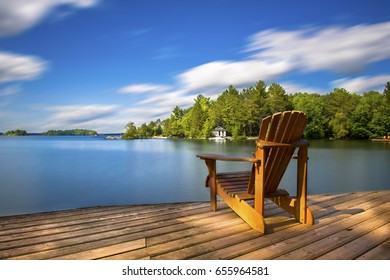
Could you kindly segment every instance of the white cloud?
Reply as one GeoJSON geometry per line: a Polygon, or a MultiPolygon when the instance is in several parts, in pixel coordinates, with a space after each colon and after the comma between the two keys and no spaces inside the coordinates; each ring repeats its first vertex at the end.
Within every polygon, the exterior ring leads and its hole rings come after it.
{"type": "Polygon", "coordinates": [[[143,100],[138,103],[144,105],[148,105],[152,104],[154,106],[171,106],[174,104],[173,103],[178,105],[179,107],[179,104],[187,104],[191,97],[193,102],[193,97],[186,95],[187,91],[185,90],[177,90],[177,91],[161,94],[152,96],[143,100]]]}
{"type": "Polygon", "coordinates": [[[278,59],[294,65],[294,68],[306,71],[329,70],[337,72],[353,72],[360,71],[368,64],[390,58],[390,22],[368,25],[358,25],[350,27],[343,27],[339,26],[326,28],[321,30],[311,29],[307,29],[296,31],[285,31],[267,30],[256,34],[250,38],[250,42],[245,51],[254,52],[253,57],[257,59],[278,59]]]}
{"type": "Polygon", "coordinates": [[[130,94],[134,93],[134,94],[150,92],[164,92],[172,88],[164,85],[150,84],[133,84],[121,88],[117,91],[120,93],[130,93],[130,94]]]}
{"type": "Polygon", "coordinates": [[[386,82],[390,81],[390,75],[380,75],[378,76],[370,77],[364,76],[351,79],[347,79],[347,78],[336,80],[332,82],[333,86],[339,88],[343,88],[349,91],[349,92],[358,93],[363,93],[364,91],[371,90],[378,90],[383,89],[386,83],[386,82]]]}
{"type": "Polygon", "coordinates": [[[187,90],[178,90],[176,91],[151,96],[141,101],[137,104],[137,109],[141,110],[137,116],[132,115],[136,121],[133,121],[138,124],[141,124],[150,120],[154,120],[158,118],[168,118],[174,107],[178,106],[182,108],[187,108],[193,105],[196,95],[192,94],[188,94],[187,90]],[[144,120],[140,122],[141,118],[141,115],[144,120]]]}
{"type": "Polygon", "coordinates": [[[32,80],[37,78],[47,69],[48,62],[44,61],[39,58],[32,56],[21,55],[4,52],[0,52],[0,83],[5,82],[21,80],[32,80]]]}
{"type": "Polygon", "coordinates": [[[173,107],[166,107],[162,108],[160,107],[156,107],[148,108],[146,111],[145,108],[139,107],[131,107],[133,108],[124,109],[121,113],[116,116],[119,119],[121,119],[121,126],[123,129],[125,124],[126,124],[130,121],[134,122],[137,125],[135,126],[139,126],[143,123],[157,120],[159,118],[162,120],[168,117],[172,111],[173,107]]]}
{"type": "Polygon", "coordinates": [[[4,36],[17,34],[30,28],[36,24],[57,7],[63,5],[68,5],[75,8],[87,8],[97,4],[98,0],[0,0],[0,36],[4,36]]]}
{"type": "Polygon", "coordinates": [[[99,120],[105,119],[111,116],[116,114],[117,110],[120,110],[118,105],[94,105],[79,105],[57,106],[41,107],[45,110],[54,112],[48,119],[48,124],[42,126],[46,129],[63,129],[93,127],[90,125],[99,120]]]}
{"type": "Polygon", "coordinates": [[[226,87],[230,85],[238,86],[243,85],[248,85],[260,80],[266,81],[275,79],[290,70],[291,70],[291,66],[288,62],[282,61],[249,60],[245,60],[243,61],[232,62],[226,61],[216,61],[201,65],[188,70],[178,76],[179,81],[187,90],[198,90],[208,88],[226,87]]]}

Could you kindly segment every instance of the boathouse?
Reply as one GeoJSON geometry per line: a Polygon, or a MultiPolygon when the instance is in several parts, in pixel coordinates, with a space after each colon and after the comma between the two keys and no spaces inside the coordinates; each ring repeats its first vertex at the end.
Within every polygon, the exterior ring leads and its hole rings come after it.
{"type": "Polygon", "coordinates": [[[226,137],[226,129],[223,128],[219,126],[217,127],[211,132],[214,137],[226,137]]]}

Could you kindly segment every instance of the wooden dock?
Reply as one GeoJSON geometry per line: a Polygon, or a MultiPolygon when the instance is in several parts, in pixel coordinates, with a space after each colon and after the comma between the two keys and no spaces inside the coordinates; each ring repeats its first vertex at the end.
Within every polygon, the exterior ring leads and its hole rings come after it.
{"type": "Polygon", "coordinates": [[[7,217],[0,217],[0,259],[127,259],[290,259],[363,259],[390,259],[390,190],[309,196],[309,205],[313,211],[316,223],[312,226],[299,224],[288,215],[270,202],[266,204],[267,234],[263,236],[253,230],[230,209],[220,201],[218,212],[210,212],[208,202],[202,202],[133,206],[121,206],[99,207],[7,217]]]}

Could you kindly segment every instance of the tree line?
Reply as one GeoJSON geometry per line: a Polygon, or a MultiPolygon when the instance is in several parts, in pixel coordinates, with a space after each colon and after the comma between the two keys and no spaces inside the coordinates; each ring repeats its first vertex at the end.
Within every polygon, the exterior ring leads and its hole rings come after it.
{"type": "MultiPolygon", "coordinates": [[[[73,129],[69,130],[49,130],[45,132],[41,133],[35,133],[34,135],[55,136],[95,136],[99,134],[95,131],[93,130],[81,129],[73,129]]],[[[4,136],[27,136],[30,134],[25,130],[18,129],[16,130],[11,130],[4,133],[4,136]]]]}
{"type": "Polygon", "coordinates": [[[16,129],[18,130],[11,130],[4,133],[4,136],[27,136],[28,134],[26,130],[16,129]]]}
{"type": "Polygon", "coordinates": [[[42,134],[42,135],[49,136],[95,136],[99,134],[94,130],[80,129],[72,129],[70,130],[49,130],[43,133],[42,134]]]}
{"type": "Polygon", "coordinates": [[[132,122],[128,123],[123,138],[127,139],[140,138],[146,138],[160,135],[168,137],[185,138],[206,138],[210,136],[213,129],[218,126],[224,127],[235,139],[253,136],[257,136],[261,119],[276,112],[288,110],[297,110],[304,111],[308,116],[308,123],[303,137],[310,139],[330,138],[339,139],[361,139],[382,138],[390,133],[390,82],[386,83],[383,93],[376,91],[369,91],[362,94],[351,93],[342,88],[336,88],[331,92],[323,95],[316,93],[303,93],[287,94],[285,90],[281,85],[274,83],[267,87],[263,81],[259,81],[255,85],[239,90],[231,85],[214,100],[199,94],[191,107],[184,109],[177,106],[173,109],[171,115],[166,119],[153,121],[148,124],[144,123],[139,128],[132,122]]]}

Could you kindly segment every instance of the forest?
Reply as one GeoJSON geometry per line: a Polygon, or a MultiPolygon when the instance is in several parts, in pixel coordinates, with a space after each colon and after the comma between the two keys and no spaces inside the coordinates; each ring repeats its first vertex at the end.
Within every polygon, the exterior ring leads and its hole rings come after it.
{"type": "Polygon", "coordinates": [[[308,123],[303,136],[308,139],[319,139],[323,138],[340,139],[365,139],[380,138],[390,134],[390,82],[387,82],[382,93],[375,91],[369,91],[362,94],[351,93],[342,88],[336,88],[328,94],[304,93],[287,94],[284,88],[275,82],[268,87],[263,81],[259,81],[255,85],[239,90],[231,85],[214,100],[201,95],[196,96],[193,106],[184,109],[177,106],[173,109],[169,118],[145,123],[138,127],[132,122],[128,123],[123,138],[127,139],[142,138],[147,138],[160,135],[168,137],[183,138],[208,138],[215,127],[220,126],[226,129],[229,134],[235,139],[240,139],[253,136],[257,136],[261,119],[276,112],[287,110],[297,110],[304,111],[308,117],[308,123]]]}
{"type": "Polygon", "coordinates": [[[81,129],[72,129],[70,130],[49,130],[46,132],[42,133],[42,135],[49,136],[95,136],[99,134],[97,132],[93,130],[81,129]]]}

